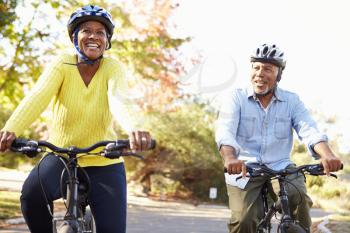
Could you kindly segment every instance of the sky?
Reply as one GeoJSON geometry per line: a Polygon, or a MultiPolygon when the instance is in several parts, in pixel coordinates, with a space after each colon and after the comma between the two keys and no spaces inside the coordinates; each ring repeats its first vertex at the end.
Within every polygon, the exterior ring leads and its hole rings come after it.
{"type": "Polygon", "coordinates": [[[178,26],[171,32],[178,36],[192,36],[192,41],[187,49],[202,53],[203,62],[192,69],[190,73],[182,79],[192,85],[192,91],[215,100],[230,89],[250,85],[249,80],[250,64],[249,59],[250,55],[261,43],[273,43],[286,53],[287,64],[279,86],[294,92],[298,94],[308,108],[316,110],[329,117],[337,116],[337,125],[331,133],[336,134],[340,132],[345,135],[342,144],[346,149],[350,149],[350,110],[347,97],[350,81],[350,76],[346,69],[350,60],[350,15],[348,11],[350,7],[350,2],[345,0],[310,0],[306,1],[298,0],[247,0],[243,1],[229,0],[202,1],[197,0],[181,0],[172,20],[178,26]]]}

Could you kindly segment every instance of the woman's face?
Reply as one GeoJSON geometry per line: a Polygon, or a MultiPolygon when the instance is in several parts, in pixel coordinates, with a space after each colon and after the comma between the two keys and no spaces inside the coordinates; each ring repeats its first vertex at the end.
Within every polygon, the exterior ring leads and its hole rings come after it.
{"type": "Polygon", "coordinates": [[[78,36],[78,45],[83,54],[87,57],[92,60],[99,58],[104,52],[107,46],[108,41],[107,36],[106,28],[105,27],[102,23],[95,21],[88,21],[81,24],[79,29],[78,36]]]}

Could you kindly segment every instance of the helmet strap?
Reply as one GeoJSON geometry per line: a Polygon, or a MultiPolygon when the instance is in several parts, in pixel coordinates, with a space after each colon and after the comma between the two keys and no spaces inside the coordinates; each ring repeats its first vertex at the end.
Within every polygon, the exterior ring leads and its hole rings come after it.
{"type": "Polygon", "coordinates": [[[276,83],[277,81],[276,86],[277,84],[281,79],[282,73],[282,71],[283,69],[280,67],[278,69],[277,79],[276,77],[276,83]]]}

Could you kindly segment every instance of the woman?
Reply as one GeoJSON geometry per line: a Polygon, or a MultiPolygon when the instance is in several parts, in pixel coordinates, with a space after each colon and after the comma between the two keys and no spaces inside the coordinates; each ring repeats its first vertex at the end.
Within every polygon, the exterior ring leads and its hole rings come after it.
{"type": "MultiPolygon", "coordinates": [[[[121,65],[115,60],[103,57],[104,51],[111,47],[111,38],[113,34],[114,26],[111,16],[106,10],[97,6],[90,5],[81,8],[72,14],[68,24],[68,32],[76,50],[76,55],[60,55],[43,73],[29,95],[25,97],[0,132],[0,152],[8,150],[13,140],[35,121],[52,100],[52,120],[49,128],[50,132],[49,141],[61,147],[73,146],[85,147],[101,140],[114,140],[116,136],[113,131],[113,118],[119,119],[119,122],[129,122],[122,107],[123,103],[119,98],[125,90],[125,77],[121,65]]],[[[78,160],[80,166],[84,167],[88,174],[92,183],[91,192],[89,197],[91,209],[94,215],[96,222],[97,231],[101,233],[125,233],[126,223],[126,183],[124,166],[122,159],[111,160],[97,156],[84,156],[78,160]]],[[[46,206],[46,202],[43,197],[38,178],[38,168],[35,167],[26,180],[22,188],[21,203],[22,212],[31,232],[37,233],[52,232],[52,218],[46,206]]],[[[40,176],[44,186],[46,194],[52,208],[52,202],[60,197],[59,185],[62,165],[55,156],[47,155],[40,164],[40,176]]],[[[151,138],[148,132],[132,130],[132,126],[123,124],[124,128],[130,132],[131,148],[135,151],[140,151],[148,148],[151,142],[151,138]]]]}

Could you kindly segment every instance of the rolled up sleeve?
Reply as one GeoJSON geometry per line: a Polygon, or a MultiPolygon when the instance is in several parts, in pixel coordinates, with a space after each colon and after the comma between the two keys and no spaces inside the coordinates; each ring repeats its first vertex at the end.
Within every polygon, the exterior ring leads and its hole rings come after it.
{"type": "Polygon", "coordinates": [[[218,117],[215,127],[216,128],[215,135],[215,139],[219,150],[223,145],[230,146],[234,148],[236,152],[236,156],[239,156],[241,149],[240,145],[237,143],[236,138],[237,130],[239,122],[240,108],[237,97],[234,93],[230,93],[230,94],[223,97],[221,101],[221,106],[218,117]]]}
{"type": "Polygon", "coordinates": [[[309,112],[306,108],[301,100],[297,97],[296,98],[295,105],[295,109],[293,117],[293,126],[296,131],[298,135],[298,136],[306,146],[310,155],[311,155],[315,158],[319,158],[319,156],[313,149],[316,144],[323,141],[327,142],[328,138],[324,133],[320,132],[315,121],[312,118],[309,112]]]}

